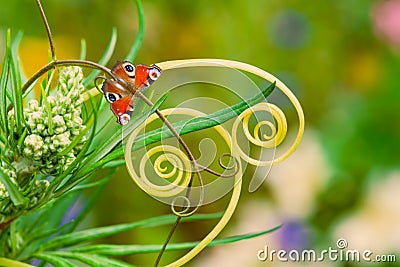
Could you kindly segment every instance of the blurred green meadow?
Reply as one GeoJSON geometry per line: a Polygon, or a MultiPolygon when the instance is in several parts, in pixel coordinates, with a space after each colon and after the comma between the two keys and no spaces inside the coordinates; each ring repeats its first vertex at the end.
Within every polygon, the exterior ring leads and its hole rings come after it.
{"type": "MultiPolygon", "coordinates": [[[[229,235],[253,232],[283,224],[282,228],[272,234],[224,246],[208,248],[187,265],[190,266],[400,266],[400,82],[400,0],[365,0],[311,1],[283,0],[179,1],[143,0],[146,23],[144,40],[135,63],[150,64],[168,60],[198,58],[221,58],[245,62],[270,72],[284,82],[298,97],[306,115],[306,131],[300,147],[288,160],[272,167],[272,172],[256,193],[247,193],[248,182],[245,176],[242,197],[233,219],[224,230],[223,235],[229,235]],[[267,245],[269,249],[338,249],[336,242],[341,238],[346,239],[349,249],[370,250],[376,255],[397,255],[397,263],[334,261],[328,259],[323,262],[263,262],[257,259],[257,252],[267,245]]],[[[134,1],[78,0],[42,1],[54,36],[58,59],[79,58],[81,38],[86,39],[88,60],[97,61],[107,46],[113,26],[118,30],[117,48],[108,67],[125,57],[138,29],[137,16],[134,1]]],[[[171,208],[148,196],[133,184],[123,165],[104,191],[86,223],[92,226],[126,222],[169,213],[171,208]]],[[[5,30],[10,27],[14,35],[21,30],[24,34],[20,49],[20,57],[27,77],[46,64],[48,57],[48,43],[44,27],[34,1],[20,0],[1,0],[0,19],[0,52],[5,50],[5,30]]],[[[168,231],[167,227],[156,231],[142,231],[112,238],[108,243],[163,243],[168,231]]],[[[176,238],[180,240],[199,240],[207,233],[198,225],[186,224],[178,229],[176,238]]],[[[140,266],[152,265],[156,254],[127,257],[126,259],[140,266]]],[[[180,252],[174,252],[165,258],[171,260],[180,256],[180,252]]]]}

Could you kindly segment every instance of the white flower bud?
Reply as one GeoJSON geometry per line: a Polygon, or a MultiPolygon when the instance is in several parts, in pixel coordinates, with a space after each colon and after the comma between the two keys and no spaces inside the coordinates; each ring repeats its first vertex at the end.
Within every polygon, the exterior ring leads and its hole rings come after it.
{"type": "Polygon", "coordinates": [[[31,99],[28,103],[28,107],[33,111],[38,110],[39,106],[39,104],[37,100],[33,99],[32,101],[31,99]]]}
{"type": "Polygon", "coordinates": [[[34,153],[33,152],[31,148],[25,147],[23,151],[25,155],[30,156],[34,153]]]}
{"type": "Polygon", "coordinates": [[[63,125],[63,126],[56,127],[54,130],[55,135],[56,134],[60,134],[66,131],[67,130],[67,126],[63,125]]]}
{"type": "Polygon", "coordinates": [[[64,132],[64,133],[56,135],[53,139],[53,142],[56,147],[58,146],[61,147],[59,146],[65,147],[67,146],[72,142],[69,140],[70,134],[69,132],[64,132]]]}
{"type": "Polygon", "coordinates": [[[12,109],[8,111],[8,116],[10,117],[14,117],[14,108],[12,108],[12,109]]]}
{"type": "Polygon", "coordinates": [[[52,118],[53,124],[55,126],[63,126],[65,125],[64,118],[62,117],[63,116],[57,115],[52,118]]]}
{"type": "Polygon", "coordinates": [[[36,125],[36,124],[32,118],[30,116],[27,121],[27,125],[32,129],[34,129],[36,125]]]}
{"type": "Polygon", "coordinates": [[[78,125],[82,125],[83,121],[81,117],[74,117],[73,122],[78,125]]]}
{"type": "Polygon", "coordinates": [[[38,135],[34,134],[30,134],[32,135],[29,135],[25,138],[24,143],[26,147],[30,147],[33,151],[36,155],[37,154],[39,150],[40,150],[44,143],[42,137],[38,135]]]}
{"type": "Polygon", "coordinates": [[[70,129],[71,134],[75,136],[78,135],[79,135],[80,132],[78,128],[74,128],[70,129]]]}
{"type": "Polygon", "coordinates": [[[36,127],[36,132],[40,133],[44,131],[45,127],[45,125],[43,124],[37,124],[36,127]]]}
{"type": "Polygon", "coordinates": [[[63,114],[65,115],[63,116],[65,121],[71,120],[72,116],[72,114],[70,113],[65,113],[67,114],[63,114]]]}
{"type": "Polygon", "coordinates": [[[44,117],[44,116],[43,112],[39,111],[35,111],[31,113],[31,117],[35,122],[39,122],[43,121],[44,117]]]}
{"type": "Polygon", "coordinates": [[[57,104],[57,99],[53,96],[49,96],[48,95],[47,100],[51,107],[55,107],[57,104]]]}

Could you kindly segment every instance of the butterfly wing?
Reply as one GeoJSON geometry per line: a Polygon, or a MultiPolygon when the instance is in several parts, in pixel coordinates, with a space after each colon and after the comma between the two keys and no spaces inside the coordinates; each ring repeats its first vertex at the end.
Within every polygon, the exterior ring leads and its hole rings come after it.
{"type": "Polygon", "coordinates": [[[158,66],[154,65],[148,66],[139,64],[136,66],[135,73],[135,84],[136,88],[143,89],[145,89],[149,87],[152,83],[158,79],[161,74],[161,70],[158,66]]]}
{"type": "Polygon", "coordinates": [[[135,97],[134,93],[139,89],[140,90],[148,88],[161,74],[161,69],[155,65],[148,66],[144,65],[137,65],[136,67],[131,63],[127,61],[120,61],[115,64],[111,70],[118,77],[128,83],[129,87],[125,88],[120,84],[115,81],[108,79],[103,83],[102,90],[106,99],[110,104],[111,109],[117,118],[117,122],[123,125],[128,123],[134,110],[135,104],[135,97]]]}
{"type": "Polygon", "coordinates": [[[103,83],[102,90],[106,99],[110,104],[110,108],[117,118],[117,122],[122,125],[126,125],[129,121],[133,113],[135,105],[135,98],[133,94],[126,90],[119,84],[112,80],[106,79],[107,80],[103,83]]]}

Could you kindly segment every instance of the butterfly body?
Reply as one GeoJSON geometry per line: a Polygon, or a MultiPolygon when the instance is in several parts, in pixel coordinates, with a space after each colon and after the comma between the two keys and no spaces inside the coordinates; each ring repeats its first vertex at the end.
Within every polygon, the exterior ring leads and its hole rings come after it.
{"type": "Polygon", "coordinates": [[[148,88],[161,74],[161,69],[155,65],[148,66],[139,64],[135,66],[131,63],[127,61],[122,62],[117,62],[110,71],[123,81],[123,83],[110,79],[106,79],[101,89],[106,99],[110,104],[110,108],[117,118],[117,122],[125,126],[129,121],[133,113],[135,106],[136,92],[148,88]]]}

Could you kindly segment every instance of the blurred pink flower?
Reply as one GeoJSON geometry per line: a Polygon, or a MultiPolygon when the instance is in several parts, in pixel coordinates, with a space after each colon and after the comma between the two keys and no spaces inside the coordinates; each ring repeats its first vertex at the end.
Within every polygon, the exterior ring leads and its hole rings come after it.
{"type": "Polygon", "coordinates": [[[375,30],[379,36],[383,39],[387,41],[392,45],[400,47],[400,0],[385,0],[379,2],[373,7],[372,14],[372,18],[375,30]]]}

